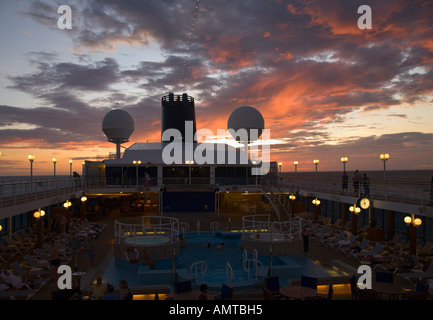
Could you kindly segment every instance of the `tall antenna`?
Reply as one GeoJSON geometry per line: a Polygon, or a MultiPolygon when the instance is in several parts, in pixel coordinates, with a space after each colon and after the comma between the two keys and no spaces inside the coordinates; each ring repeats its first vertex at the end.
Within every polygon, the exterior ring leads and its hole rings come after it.
{"type": "Polygon", "coordinates": [[[192,43],[192,39],[195,29],[198,14],[199,10],[200,0],[196,0],[195,12],[194,13],[192,25],[190,32],[188,41],[187,46],[187,50],[184,62],[180,81],[179,86],[179,92],[181,91],[183,84],[186,70],[190,53],[191,43],[192,43]]]}

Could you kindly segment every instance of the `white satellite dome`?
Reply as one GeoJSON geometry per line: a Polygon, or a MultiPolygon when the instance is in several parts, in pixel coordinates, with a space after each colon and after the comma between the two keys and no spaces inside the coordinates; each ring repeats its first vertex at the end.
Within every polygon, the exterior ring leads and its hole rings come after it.
{"type": "MultiPolygon", "coordinates": [[[[248,136],[248,143],[256,138],[260,137],[265,127],[264,119],[261,113],[256,109],[250,106],[242,106],[233,111],[228,120],[228,129],[233,129],[235,132],[240,129],[244,129],[247,130],[248,136]],[[251,129],[257,129],[258,133],[257,136],[251,135],[251,129]]],[[[233,138],[238,138],[237,136],[233,138]]]]}
{"type": "Polygon", "coordinates": [[[132,134],[134,130],[134,123],[133,119],[128,112],[120,109],[114,109],[106,114],[103,120],[102,125],[102,129],[105,134],[110,141],[123,140],[128,140],[132,134]]]}

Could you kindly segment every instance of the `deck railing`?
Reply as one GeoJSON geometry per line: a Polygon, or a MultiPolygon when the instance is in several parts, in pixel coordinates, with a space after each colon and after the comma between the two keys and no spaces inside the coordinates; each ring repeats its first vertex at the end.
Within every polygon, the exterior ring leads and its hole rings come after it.
{"type": "MultiPolygon", "coordinates": [[[[78,194],[89,190],[119,188],[145,190],[144,181],[129,178],[125,180],[113,178],[96,177],[76,178],[68,178],[44,179],[10,180],[0,181],[0,209],[7,207],[39,200],[61,196],[78,194]]],[[[342,181],[334,180],[307,178],[296,178],[282,177],[278,182],[278,190],[286,190],[290,192],[305,191],[312,193],[344,194],[354,196],[367,195],[375,199],[381,199],[394,202],[410,203],[420,205],[431,205],[433,201],[432,187],[430,183],[420,182],[398,182],[370,181],[368,191],[361,182],[357,192],[355,191],[353,183],[349,183],[347,189],[342,189],[342,181]]],[[[260,181],[257,185],[258,178],[235,178],[231,177],[223,178],[216,178],[215,182],[220,188],[225,187],[232,191],[241,190],[243,186],[253,186],[261,187],[260,181]]],[[[209,178],[194,178],[191,182],[198,185],[209,182],[209,178]]],[[[152,177],[151,187],[156,187],[158,183],[158,178],[152,177]]],[[[174,181],[180,184],[185,184],[184,178],[174,181]]],[[[261,184],[266,180],[262,179],[261,184]]]]}
{"type": "Polygon", "coordinates": [[[319,179],[309,178],[296,179],[284,177],[279,182],[279,187],[289,189],[294,192],[299,191],[318,192],[323,193],[356,196],[369,196],[370,198],[386,200],[396,202],[400,202],[415,203],[421,205],[432,203],[431,183],[422,182],[386,182],[378,180],[372,180],[367,187],[361,182],[356,190],[354,183],[349,181],[346,189],[343,189],[343,183],[339,180],[319,179]]]}

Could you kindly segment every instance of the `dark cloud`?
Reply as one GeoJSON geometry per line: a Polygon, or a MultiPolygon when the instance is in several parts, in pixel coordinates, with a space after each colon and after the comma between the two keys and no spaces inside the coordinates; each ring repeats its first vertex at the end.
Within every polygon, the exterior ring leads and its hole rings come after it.
{"type": "MultiPolygon", "coordinates": [[[[432,1],[398,1],[342,0],[318,1],[303,0],[289,1],[272,0],[240,1],[200,1],[200,9],[190,49],[183,90],[195,93],[199,127],[224,128],[231,111],[242,105],[253,105],[261,111],[273,133],[272,138],[283,138],[294,129],[299,131],[280,148],[322,147],[330,137],[326,134],[326,124],[344,123],[344,116],[356,109],[375,110],[387,108],[404,102],[411,104],[429,99],[433,90],[433,49],[431,16],[433,12],[432,1]],[[374,20],[373,31],[362,31],[357,28],[357,8],[362,4],[372,5],[374,20]]],[[[45,129],[34,132],[50,142],[83,141],[88,137],[102,141],[100,126],[104,113],[117,103],[135,117],[137,137],[157,137],[159,130],[161,96],[178,89],[196,2],[187,0],[138,1],[134,0],[103,0],[71,1],[74,14],[73,30],[66,34],[72,38],[78,58],[78,63],[63,62],[51,52],[33,53],[28,57],[37,70],[29,74],[10,77],[10,88],[29,93],[47,106],[27,110],[8,106],[0,107],[3,124],[25,122],[45,129]],[[120,61],[109,57],[95,61],[90,52],[115,50],[119,44],[141,48],[156,42],[161,49],[163,58],[155,63],[144,59],[134,66],[120,67],[120,61]],[[93,98],[85,100],[84,94],[94,94],[93,98]],[[122,91],[121,86],[128,86],[128,90],[122,91]],[[68,134],[60,133],[55,130],[65,130],[68,134]]],[[[51,5],[41,1],[30,1],[28,16],[51,28],[56,14],[51,5]]],[[[373,146],[377,142],[373,136],[357,140],[357,145],[373,146]]],[[[393,135],[391,138],[415,147],[423,144],[406,140],[405,135],[393,135]]],[[[26,138],[30,131],[14,132],[14,136],[26,138]]],[[[0,129],[0,135],[5,138],[13,132],[0,129]]],[[[388,137],[378,139],[383,143],[388,137]]]]}

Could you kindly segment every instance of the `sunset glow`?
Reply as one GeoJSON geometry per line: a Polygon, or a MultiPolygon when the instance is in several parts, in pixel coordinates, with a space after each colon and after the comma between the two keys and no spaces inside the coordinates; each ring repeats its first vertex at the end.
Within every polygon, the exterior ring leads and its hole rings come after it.
{"type": "Polygon", "coordinates": [[[29,153],[36,156],[33,166],[34,175],[49,175],[53,173],[52,157],[57,159],[57,175],[69,175],[69,159],[73,159],[73,170],[81,173],[81,161],[105,157],[116,148],[108,142],[101,128],[103,116],[112,109],[121,108],[129,112],[135,121],[135,130],[125,148],[137,142],[155,142],[161,139],[161,97],[171,92],[179,94],[185,92],[195,98],[197,129],[206,128],[216,133],[218,129],[227,129],[227,121],[232,111],[241,106],[252,106],[260,111],[271,134],[271,160],[283,163],[281,171],[294,171],[293,161],[299,161],[297,171],[315,171],[313,159],[320,159],[319,171],[342,170],[341,156],[348,156],[347,169],[381,170],[380,153],[390,153],[387,170],[433,169],[433,42],[433,1],[404,1],[336,0],[322,1],[300,0],[287,2],[282,0],[218,1],[201,0],[190,48],[183,86],[178,90],[196,4],[194,0],[124,1],[67,1],[72,10],[72,30],[58,29],[58,3],[50,0],[22,0],[18,1],[2,1],[0,5],[0,40],[2,44],[0,74],[0,175],[29,175],[29,153]],[[360,30],[357,25],[360,5],[369,5],[372,10],[372,29],[360,30]]]}

